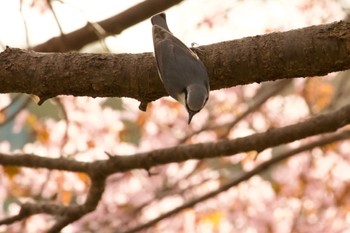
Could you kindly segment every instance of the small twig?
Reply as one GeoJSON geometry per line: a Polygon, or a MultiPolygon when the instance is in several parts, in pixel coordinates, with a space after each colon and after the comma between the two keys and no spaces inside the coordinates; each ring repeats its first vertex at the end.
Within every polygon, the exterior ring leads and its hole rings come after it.
{"type": "Polygon", "coordinates": [[[62,37],[64,36],[64,33],[61,25],[56,14],[55,10],[54,10],[52,5],[51,0],[47,0],[47,5],[49,6],[50,10],[51,11],[56,23],[62,37]]]}
{"type": "Polygon", "coordinates": [[[23,6],[23,0],[20,0],[20,9],[19,9],[23,23],[25,31],[25,35],[26,43],[28,48],[31,48],[30,43],[28,29],[27,23],[24,16],[22,6],[23,8],[22,4],[23,6]]]}
{"type": "Polygon", "coordinates": [[[100,174],[100,171],[93,169],[88,169],[89,171],[88,176],[89,174],[92,183],[85,202],[83,205],[72,205],[68,206],[60,205],[52,203],[26,203],[21,205],[21,209],[19,214],[15,216],[0,221],[0,225],[5,224],[10,224],[22,220],[26,217],[37,214],[42,213],[50,214],[51,215],[61,217],[49,230],[48,232],[53,233],[57,233],[66,226],[71,223],[77,220],[86,214],[94,210],[100,200],[105,188],[105,181],[107,176],[100,174]]]}
{"type": "MultiPolygon", "coordinates": [[[[104,28],[99,24],[94,22],[90,22],[85,15],[81,9],[73,4],[69,2],[64,2],[60,0],[57,0],[57,2],[58,2],[65,5],[70,7],[74,10],[80,13],[82,17],[86,20],[87,24],[89,27],[89,29],[93,29],[92,30],[98,38],[101,45],[102,49],[110,53],[111,52],[107,45],[105,41],[105,39],[108,35],[108,34],[104,28]]],[[[61,34],[63,34],[62,30],[58,22],[58,19],[55,13],[52,8],[52,4],[50,2],[49,5],[53,14],[54,14],[55,19],[60,28],[61,34]]],[[[49,2],[52,0],[46,0],[49,2]]]]}
{"type": "MultiPolygon", "coordinates": [[[[64,135],[62,141],[60,148],[61,151],[63,151],[64,147],[66,144],[68,140],[68,136],[69,122],[70,122],[69,119],[67,112],[64,105],[59,97],[55,97],[54,99],[56,103],[57,103],[61,110],[63,115],[63,119],[65,120],[66,124],[64,135]]],[[[63,156],[63,155],[64,154],[60,155],[63,156]]]]}
{"type": "Polygon", "coordinates": [[[20,221],[24,219],[29,216],[30,216],[30,213],[20,212],[20,213],[14,216],[10,217],[0,220],[0,225],[7,225],[12,224],[18,221],[20,221]]]}
{"type": "Polygon", "coordinates": [[[76,216],[76,218],[68,217],[63,217],[59,218],[55,224],[46,232],[48,233],[58,233],[65,227],[74,221],[75,221],[81,217],[76,216]]]}
{"type": "Polygon", "coordinates": [[[236,125],[247,116],[255,111],[263,105],[267,100],[273,96],[274,96],[280,92],[292,82],[292,80],[290,79],[283,79],[285,80],[280,80],[274,83],[270,86],[270,85],[261,93],[258,92],[254,99],[253,103],[249,106],[247,110],[241,114],[233,121],[229,123],[227,123],[223,125],[219,125],[213,128],[226,128],[227,130],[225,137],[227,136],[227,135],[235,125],[236,125]]]}
{"type": "Polygon", "coordinates": [[[285,79],[276,82],[272,84],[273,85],[265,90],[266,91],[261,92],[257,92],[255,96],[251,99],[255,99],[254,100],[251,105],[247,108],[248,109],[236,117],[233,121],[228,123],[215,125],[213,126],[208,126],[201,129],[193,132],[189,135],[180,140],[180,144],[184,143],[186,141],[193,136],[197,134],[206,130],[214,130],[219,129],[219,128],[227,130],[224,134],[226,137],[228,133],[229,133],[231,129],[247,116],[258,109],[261,105],[262,105],[271,97],[282,91],[284,88],[292,82],[293,81],[289,79],[285,79]]]}

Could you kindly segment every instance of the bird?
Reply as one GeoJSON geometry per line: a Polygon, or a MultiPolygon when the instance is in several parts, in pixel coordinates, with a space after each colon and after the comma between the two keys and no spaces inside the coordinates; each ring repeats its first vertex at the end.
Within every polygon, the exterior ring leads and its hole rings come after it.
{"type": "Polygon", "coordinates": [[[209,83],[209,79],[205,65],[203,63],[195,53],[191,50],[181,41],[171,33],[168,27],[165,13],[160,13],[151,17],[153,41],[154,49],[154,55],[156,60],[158,73],[167,93],[173,98],[185,106],[188,113],[188,124],[190,124],[194,115],[202,109],[208,101],[210,88],[209,83]]]}

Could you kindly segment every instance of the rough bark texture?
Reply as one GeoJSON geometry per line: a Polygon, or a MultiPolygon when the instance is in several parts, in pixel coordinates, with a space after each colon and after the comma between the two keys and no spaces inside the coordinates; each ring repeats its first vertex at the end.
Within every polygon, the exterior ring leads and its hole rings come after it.
{"type": "Polygon", "coordinates": [[[150,99],[155,99],[161,95],[165,95],[162,85],[158,79],[154,59],[151,53],[137,54],[121,54],[117,55],[69,53],[40,53],[16,49],[7,48],[4,52],[0,54],[0,81],[2,84],[0,87],[0,92],[5,93],[15,92],[33,94],[45,99],[60,95],[88,96],[97,97],[109,97],[113,96],[122,97],[130,97],[141,100],[150,99]],[[158,87],[159,92],[155,92],[148,93],[153,85],[158,87]]]}
{"type": "Polygon", "coordinates": [[[331,72],[345,70],[350,68],[350,63],[349,59],[350,51],[350,22],[339,21],[335,23],[309,27],[281,33],[277,32],[261,36],[250,37],[239,40],[223,42],[206,47],[205,65],[209,71],[212,90],[231,86],[286,78],[325,75],[331,72]]]}
{"type": "MultiPolygon", "coordinates": [[[[145,103],[167,95],[158,77],[154,59],[151,53],[133,54],[92,54],[70,53],[41,53],[8,48],[0,54],[0,93],[7,93],[16,92],[34,94],[38,96],[43,100],[59,95],[65,95],[101,97],[131,97],[145,103]]],[[[331,72],[345,70],[350,68],[350,23],[341,21],[335,23],[282,32],[218,43],[201,47],[205,51],[199,55],[206,65],[209,74],[211,90],[231,87],[237,85],[287,78],[324,75],[331,72]]]]}

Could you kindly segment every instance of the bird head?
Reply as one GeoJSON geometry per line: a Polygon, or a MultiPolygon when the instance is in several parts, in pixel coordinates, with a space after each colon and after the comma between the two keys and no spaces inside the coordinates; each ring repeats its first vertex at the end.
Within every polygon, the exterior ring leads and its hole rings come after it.
{"type": "Polygon", "coordinates": [[[193,116],[197,113],[203,108],[207,101],[209,96],[209,90],[203,85],[196,84],[192,84],[187,87],[185,92],[186,108],[189,114],[189,118],[188,123],[189,125],[191,121],[193,116]]]}

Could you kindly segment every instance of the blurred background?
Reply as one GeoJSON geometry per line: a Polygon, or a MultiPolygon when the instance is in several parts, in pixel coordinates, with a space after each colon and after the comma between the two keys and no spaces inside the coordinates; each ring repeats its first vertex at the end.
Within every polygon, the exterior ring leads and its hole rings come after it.
{"type": "MultiPolygon", "coordinates": [[[[242,86],[212,91],[207,105],[195,118],[191,125],[187,125],[187,113],[184,107],[168,97],[150,103],[146,113],[138,110],[138,101],[127,98],[100,98],[61,96],[52,99],[39,106],[28,95],[17,93],[0,94],[0,153],[33,153],[40,156],[69,158],[81,161],[91,161],[108,158],[105,153],[128,155],[139,152],[180,145],[237,138],[302,121],[311,116],[336,110],[349,103],[349,72],[338,73],[332,73],[324,77],[302,78],[242,86]]],[[[239,184],[213,198],[188,209],[153,226],[145,232],[350,232],[350,198],[348,193],[350,160],[348,156],[349,143],[345,141],[307,151],[274,166],[267,171],[239,184]]],[[[300,146],[311,139],[306,139],[256,153],[250,152],[228,157],[165,165],[154,169],[155,175],[149,177],[145,171],[135,170],[111,176],[108,180],[106,190],[97,210],[65,228],[62,232],[116,232],[128,229],[150,220],[192,199],[214,190],[275,156],[300,146]]],[[[284,31],[346,19],[350,6],[350,0],[220,0],[185,0],[165,10],[170,30],[190,48],[192,42],[202,45],[280,31],[284,31]]],[[[52,37],[62,37],[82,28],[87,24],[92,26],[95,34],[101,39],[83,46],[78,52],[99,53],[140,53],[153,51],[150,19],[126,28],[119,34],[110,34],[97,23],[121,13],[144,1],[98,0],[0,0],[0,53],[6,46],[27,49],[35,49],[46,45],[52,37]]],[[[20,203],[28,201],[40,203],[50,201],[66,205],[83,203],[90,184],[85,174],[7,166],[1,166],[0,175],[0,218],[8,217],[18,212],[20,203]]],[[[54,222],[54,218],[46,215],[35,215],[24,221],[8,226],[0,226],[0,232],[44,232],[54,222]]]]}

